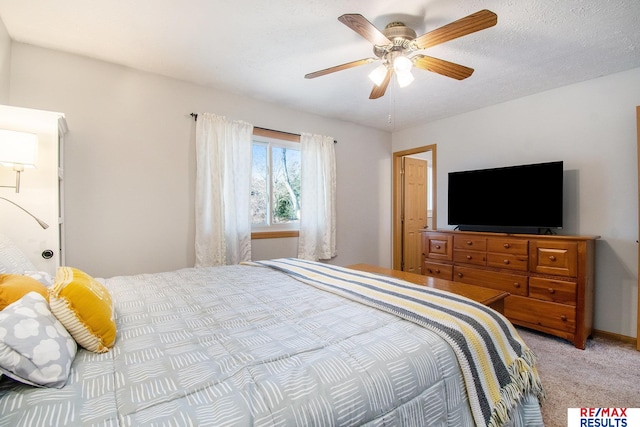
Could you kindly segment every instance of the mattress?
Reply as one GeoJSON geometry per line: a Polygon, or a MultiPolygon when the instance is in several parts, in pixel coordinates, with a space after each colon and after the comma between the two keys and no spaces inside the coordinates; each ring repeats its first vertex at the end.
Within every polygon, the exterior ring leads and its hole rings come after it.
{"type": "MultiPolygon", "coordinates": [[[[118,333],[115,346],[108,352],[99,354],[78,350],[66,385],[60,389],[40,388],[23,385],[5,377],[0,380],[0,426],[68,425],[89,426],[366,426],[475,426],[459,363],[450,345],[433,331],[384,311],[321,290],[275,270],[263,267],[237,265],[211,268],[194,268],[155,274],[114,277],[103,281],[114,301],[118,333]]],[[[543,425],[537,397],[528,394],[512,412],[507,426],[543,425]]]]}

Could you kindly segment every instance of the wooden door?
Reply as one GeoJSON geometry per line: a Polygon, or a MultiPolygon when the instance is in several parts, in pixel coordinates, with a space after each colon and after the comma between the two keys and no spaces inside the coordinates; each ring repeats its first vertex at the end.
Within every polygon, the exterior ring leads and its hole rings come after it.
{"type": "Polygon", "coordinates": [[[403,226],[404,190],[403,185],[404,181],[403,176],[404,158],[408,156],[426,156],[429,166],[427,184],[427,198],[430,216],[427,217],[428,223],[431,230],[437,229],[437,186],[436,145],[429,145],[414,148],[393,153],[392,162],[393,179],[392,202],[392,218],[393,222],[392,233],[392,245],[393,249],[392,258],[392,265],[394,270],[402,270],[404,262],[403,255],[404,249],[403,226]]]}
{"type": "Polygon", "coordinates": [[[421,230],[425,228],[427,221],[427,161],[409,157],[404,157],[403,192],[403,253],[404,257],[403,271],[421,274],[421,230]]]}

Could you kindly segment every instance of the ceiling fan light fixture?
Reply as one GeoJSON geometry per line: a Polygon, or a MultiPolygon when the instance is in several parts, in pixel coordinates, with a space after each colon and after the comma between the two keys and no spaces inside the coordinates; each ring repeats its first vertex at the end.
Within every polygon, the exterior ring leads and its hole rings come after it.
{"type": "Polygon", "coordinates": [[[398,85],[402,88],[407,86],[413,82],[414,81],[414,77],[410,71],[399,71],[396,73],[398,85]]]}
{"type": "Polygon", "coordinates": [[[393,61],[393,66],[396,73],[410,72],[413,66],[413,62],[408,58],[405,56],[400,55],[396,57],[395,57],[393,61]]]}
{"type": "Polygon", "coordinates": [[[377,86],[380,86],[384,80],[387,73],[387,67],[383,64],[381,64],[381,65],[375,68],[368,76],[371,81],[377,86]]]}
{"type": "Polygon", "coordinates": [[[341,15],[338,20],[372,44],[375,57],[360,59],[307,74],[303,77],[310,79],[380,60],[383,65],[378,67],[369,74],[369,78],[375,84],[368,99],[377,99],[384,96],[393,74],[397,75],[397,82],[401,88],[409,85],[415,79],[411,73],[414,65],[419,69],[437,73],[458,80],[462,80],[470,76],[475,70],[458,64],[416,53],[417,52],[491,27],[497,24],[497,14],[484,9],[437,28],[417,37],[415,31],[399,21],[394,21],[387,25],[383,31],[379,30],[361,14],[353,13],[341,15]]]}

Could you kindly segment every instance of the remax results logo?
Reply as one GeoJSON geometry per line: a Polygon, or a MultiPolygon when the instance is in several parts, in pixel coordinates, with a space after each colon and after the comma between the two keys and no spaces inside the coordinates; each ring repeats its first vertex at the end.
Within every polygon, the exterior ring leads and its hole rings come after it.
{"type": "Polygon", "coordinates": [[[640,427],[640,408],[568,408],[568,427],[640,427]]]}

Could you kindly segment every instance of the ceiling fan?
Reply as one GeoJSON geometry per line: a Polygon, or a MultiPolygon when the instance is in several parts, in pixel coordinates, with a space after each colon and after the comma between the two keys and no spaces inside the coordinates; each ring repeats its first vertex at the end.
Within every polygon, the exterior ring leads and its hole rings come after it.
{"type": "Polygon", "coordinates": [[[497,25],[497,14],[485,9],[472,14],[417,37],[414,30],[406,26],[401,22],[393,22],[389,24],[381,31],[360,14],[344,14],[337,19],[374,45],[373,50],[376,57],[361,59],[314,72],[304,75],[307,80],[335,72],[382,60],[382,64],[370,73],[369,77],[375,84],[368,98],[375,99],[382,97],[385,93],[394,72],[400,87],[405,87],[414,80],[411,70],[413,66],[459,80],[469,77],[474,70],[468,67],[425,55],[415,52],[497,25]]]}

